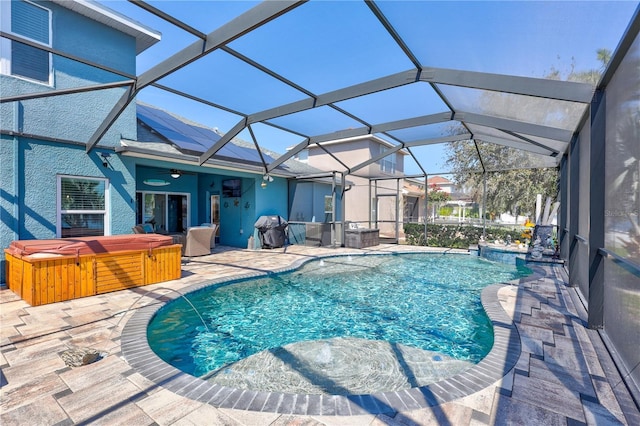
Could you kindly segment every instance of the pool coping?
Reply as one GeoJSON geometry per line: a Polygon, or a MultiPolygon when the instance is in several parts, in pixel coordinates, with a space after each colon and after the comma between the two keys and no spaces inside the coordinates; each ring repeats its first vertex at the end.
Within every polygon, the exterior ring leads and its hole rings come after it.
{"type": "Polygon", "coordinates": [[[138,310],[125,325],[121,337],[122,356],[139,374],[158,385],[179,395],[220,408],[283,414],[343,416],[370,414],[386,414],[430,407],[473,394],[497,382],[513,369],[519,359],[521,351],[520,337],[515,325],[500,303],[497,292],[503,287],[539,279],[546,274],[543,269],[534,267],[532,275],[513,281],[488,285],[481,293],[481,303],[492,324],[494,333],[494,344],[486,357],[469,369],[446,379],[424,386],[401,390],[360,395],[299,394],[245,390],[217,385],[183,372],[162,360],[150,347],[147,340],[147,328],[157,311],[170,301],[189,293],[222,283],[233,282],[291,271],[310,261],[322,258],[355,255],[360,256],[383,255],[401,255],[406,253],[347,253],[338,255],[329,255],[299,260],[284,268],[269,272],[256,272],[232,278],[222,278],[193,284],[179,292],[166,294],[162,303],[153,303],[138,310]]]}

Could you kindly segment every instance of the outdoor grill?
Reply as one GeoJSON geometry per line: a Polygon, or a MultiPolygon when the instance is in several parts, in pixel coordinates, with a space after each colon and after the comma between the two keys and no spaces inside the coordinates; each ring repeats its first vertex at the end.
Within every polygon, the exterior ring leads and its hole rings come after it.
{"type": "Polygon", "coordinates": [[[287,221],[279,215],[273,215],[269,216],[260,216],[253,226],[258,229],[262,248],[279,248],[284,246],[286,238],[286,229],[288,225],[287,221]]]}

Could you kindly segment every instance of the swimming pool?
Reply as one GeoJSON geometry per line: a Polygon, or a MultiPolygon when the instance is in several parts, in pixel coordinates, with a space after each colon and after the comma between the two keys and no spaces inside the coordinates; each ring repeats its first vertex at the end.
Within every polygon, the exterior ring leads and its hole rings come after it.
{"type": "MultiPolygon", "coordinates": [[[[235,371],[233,367],[261,354],[274,355],[287,362],[282,353],[297,360],[294,348],[313,353],[320,361],[344,349],[361,354],[375,342],[387,342],[382,349],[394,351],[406,363],[417,357],[465,368],[483,358],[491,348],[493,341],[492,327],[480,303],[480,291],[489,284],[512,280],[527,275],[530,271],[463,255],[421,254],[354,256],[333,257],[307,263],[297,270],[263,278],[222,283],[187,295],[203,318],[206,327],[192,307],[180,298],[160,309],[150,322],[147,334],[150,346],[163,360],[189,374],[223,379],[235,371]],[[311,350],[312,341],[320,345],[311,350]]],[[[243,371],[254,376],[261,368],[254,366],[243,371]]],[[[242,386],[256,387],[242,378],[242,386]]],[[[368,357],[360,362],[371,363],[375,361],[368,357]]],[[[393,390],[376,388],[370,391],[393,390]]],[[[418,381],[414,385],[420,386],[426,384],[418,381]]]]}

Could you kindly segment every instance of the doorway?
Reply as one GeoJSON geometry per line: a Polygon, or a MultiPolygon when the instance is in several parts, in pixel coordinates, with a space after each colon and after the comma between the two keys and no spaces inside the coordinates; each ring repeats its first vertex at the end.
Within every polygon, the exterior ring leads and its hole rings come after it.
{"type": "Polygon", "coordinates": [[[157,192],[137,192],[136,197],[137,206],[136,217],[137,223],[149,223],[154,227],[154,231],[158,233],[181,233],[189,227],[189,194],[157,192]]]}
{"type": "Polygon", "coordinates": [[[217,225],[215,233],[216,237],[219,237],[220,227],[220,195],[210,195],[210,211],[211,223],[215,224],[217,225]]]}
{"type": "Polygon", "coordinates": [[[397,244],[399,239],[398,230],[398,198],[396,194],[377,194],[377,198],[373,199],[376,207],[374,214],[374,218],[376,226],[379,230],[380,242],[397,244]]]}

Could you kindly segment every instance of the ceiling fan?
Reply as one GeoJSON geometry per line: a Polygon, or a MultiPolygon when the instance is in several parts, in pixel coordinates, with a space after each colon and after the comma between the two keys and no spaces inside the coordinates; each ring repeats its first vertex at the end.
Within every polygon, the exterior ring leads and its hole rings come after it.
{"type": "Polygon", "coordinates": [[[195,173],[173,168],[173,169],[166,170],[162,170],[161,169],[160,174],[167,174],[173,178],[173,179],[177,179],[184,175],[196,175],[196,173],[195,173]]]}

